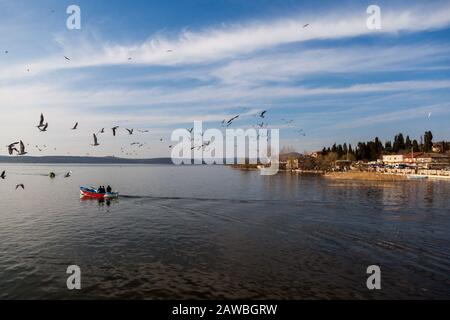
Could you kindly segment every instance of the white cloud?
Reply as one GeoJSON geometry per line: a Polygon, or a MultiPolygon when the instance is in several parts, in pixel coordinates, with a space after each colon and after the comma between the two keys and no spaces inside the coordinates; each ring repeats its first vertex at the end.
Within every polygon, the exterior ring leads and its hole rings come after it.
{"type": "MultiPolygon", "coordinates": [[[[86,43],[79,44],[67,43],[62,39],[58,38],[59,43],[65,45],[63,53],[73,58],[70,64],[62,58],[62,53],[46,59],[27,63],[32,70],[34,74],[61,69],[111,65],[136,64],[172,66],[190,64],[203,64],[252,53],[259,50],[272,48],[282,45],[312,40],[335,39],[378,33],[388,33],[411,32],[441,28],[450,25],[450,4],[394,9],[393,10],[383,9],[382,21],[382,29],[375,32],[366,28],[366,12],[347,12],[339,14],[321,14],[315,17],[294,17],[207,29],[195,32],[183,31],[177,38],[173,39],[157,35],[142,43],[133,45],[86,43]],[[300,27],[305,20],[311,24],[306,28],[300,27]],[[132,57],[132,62],[128,61],[128,57],[132,57]]],[[[26,76],[27,72],[24,63],[6,68],[0,77],[12,78],[26,76]]]]}

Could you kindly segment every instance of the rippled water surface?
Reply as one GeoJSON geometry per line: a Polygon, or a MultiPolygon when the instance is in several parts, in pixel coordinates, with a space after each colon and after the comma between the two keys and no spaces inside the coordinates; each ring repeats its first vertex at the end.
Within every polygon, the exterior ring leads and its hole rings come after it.
{"type": "Polygon", "coordinates": [[[0,180],[2,202],[0,214],[0,298],[14,299],[77,298],[144,298],[148,299],[191,298],[273,298],[278,299],[359,298],[450,298],[450,181],[414,181],[390,183],[348,182],[327,180],[321,177],[284,174],[268,177],[253,171],[241,171],[221,166],[181,167],[159,165],[143,166],[46,166],[3,165],[0,170],[7,169],[7,180],[0,180]],[[119,200],[106,203],[79,199],[79,185],[93,185],[110,184],[122,194],[119,200]],[[366,267],[373,264],[380,265],[382,274],[382,290],[375,292],[366,289],[366,267]],[[69,291],[66,287],[66,267],[72,264],[80,266],[82,274],[82,291],[69,291]],[[59,175],[53,180],[45,176],[50,171],[60,173],[73,170],[73,177],[66,179],[59,175]],[[25,183],[25,190],[14,190],[17,183],[25,183]]]}

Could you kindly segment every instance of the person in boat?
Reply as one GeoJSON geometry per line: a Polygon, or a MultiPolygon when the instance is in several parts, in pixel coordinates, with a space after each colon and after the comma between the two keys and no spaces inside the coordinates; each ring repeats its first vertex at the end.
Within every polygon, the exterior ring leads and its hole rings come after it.
{"type": "Polygon", "coordinates": [[[111,193],[112,191],[112,189],[110,185],[108,185],[106,189],[107,194],[108,193],[111,193]]]}
{"type": "Polygon", "coordinates": [[[97,191],[99,193],[105,193],[105,190],[103,186],[100,186],[97,191]]]}

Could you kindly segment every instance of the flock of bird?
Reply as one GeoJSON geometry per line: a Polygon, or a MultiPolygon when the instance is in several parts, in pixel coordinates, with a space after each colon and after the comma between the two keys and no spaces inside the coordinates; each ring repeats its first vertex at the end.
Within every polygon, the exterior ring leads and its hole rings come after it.
{"type": "MultiPolygon", "coordinates": [[[[28,154],[24,142],[20,139],[18,142],[14,142],[6,146],[8,150],[8,155],[14,155],[15,152],[17,156],[22,156],[28,154]]],[[[38,126],[36,126],[40,132],[47,132],[49,125],[45,118],[44,114],[41,113],[38,126]]],[[[255,125],[252,127],[263,128],[268,127],[268,123],[264,122],[266,118],[267,110],[265,110],[255,115],[263,121],[255,125]]],[[[229,127],[242,115],[238,114],[228,119],[224,119],[221,123],[222,127],[229,127]]],[[[100,145],[97,134],[105,134],[105,128],[103,128],[96,133],[93,133],[93,144],[90,146],[96,147],[100,145]]],[[[207,141],[198,146],[192,145],[191,150],[196,149],[198,150],[207,148],[211,143],[211,141],[207,141]]],[[[145,146],[145,143],[134,141],[129,146],[141,148],[145,146]]],[[[112,135],[115,137],[118,132],[119,126],[115,126],[111,128],[112,135]]],[[[137,152],[127,152],[123,146],[121,152],[127,155],[137,155],[137,152]]],[[[288,125],[292,124],[295,121],[291,119],[283,119],[281,120],[288,125]]],[[[129,135],[133,135],[135,129],[129,128],[124,128],[129,135]]],[[[77,130],[80,123],[76,122],[69,130],[77,130]]],[[[44,145],[40,148],[37,144],[35,147],[40,151],[43,151],[48,146],[44,145]]],[[[148,133],[150,130],[136,129],[139,133],[148,133]]],[[[6,177],[6,171],[3,171],[0,176],[3,181],[6,177]]],[[[25,189],[23,184],[16,185],[16,190],[20,188],[25,189]]],[[[297,132],[304,136],[305,136],[303,129],[298,129],[297,132]]],[[[67,172],[64,177],[67,178],[71,176],[71,172],[67,172]]],[[[192,134],[194,127],[186,130],[192,134]]],[[[160,142],[163,142],[163,138],[159,138],[160,142]]],[[[191,137],[191,141],[195,140],[191,137]]],[[[168,148],[172,148],[171,144],[168,148]]]]}
{"type": "MultiPolygon", "coordinates": [[[[8,151],[8,155],[13,155],[22,156],[27,154],[25,143],[21,140],[11,143],[6,146],[8,151]]],[[[35,127],[41,132],[47,132],[49,125],[48,120],[47,122],[43,113],[40,114],[39,124],[35,127]]],[[[95,147],[100,145],[98,139],[97,134],[101,134],[105,133],[105,128],[102,128],[101,130],[93,134],[93,144],[90,144],[95,147]]],[[[112,136],[116,136],[119,128],[119,126],[115,126],[111,128],[112,136]]],[[[41,152],[48,147],[45,145],[41,146],[35,145],[36,149],[41,152]]],[[[76,122],[69,130],[77,130],[80,122],[76,122]]],[[[126,128],[125,129],[129,135],[134,135],[134,129],[126,128]]],[[[136,145],[139,147],[143,147],[145,143],[136,142],[131,144],[132,146],[136,145]]],[[[2,180],[6,179],[6,172],[5,170],[1,173],[0,178],[2,180]]],[[[24,183],[16,185],[16,190],[20,188],[25,189],[24,183]]],[[[138,132],[143,133],[148,133],[150,130],[137,129],[138,132]]],[[[65,178],[69,178],[72,174],[71,170],[64,175],[65,178]]],[[[122,153],[125,153],[124,149],[122,147],[122,153]]],[[[132,155],[132,153],[126,153],[128,155],[132,155]]],[[[163,141],[162,137],[159,141],[163,141]]],[[[67,57],[64,58],[68,59],[67,57]]],[[[56,150],[56,148],[53,149],[56,150]]]]}
{"type": "MultiPolygon", "coordinates": [[[[24,142],[21,140],[14,142],[8,145],[7,144],[8,154],[13,156],[15,152],[17,156],[22,156],[27,154],[24,142]]],[[[49,127],[49,123],[45,121],[45,116],[41,113],[39,124],[36,126],[40,132],[47,132],[49,127]]],[[[222,127],[230,127],[241,115],[236,115],[229,119],[225,119],[221,122],[222,127]]],[[[105,128],[100,129],[97,133],[93,133],[93,144],[90,146],[96,147],[100,145],[97,134],[105,134],[105,128]]],[[[208,141],[199,146],[193,146],[191,150],[198,148],[199,149],[208,147],[212,141],[208,141]]],[[[126,152],[125,148],[121,147],[121,153],[128,155],[137,155],[137,152],[126,152]]],[[[135,142],[130,144],[139,148],[144,147],[145,143],[135,142]]],[[[115,126],[111,128],[113,136],[116,136],[119,126],[115,126]]],[[[267,123],[263,121],[257,124],[257,127],[262,128],[267,127],[267,123]]],[[[264,119],[267,112],[266,109],[259,114],[259,118],[264,119]]],[[[129,135],[133,135],[135,129],[125,128],[129,135]]],[[[0,176],[2,180],[6,179],[6,171],[3,171],[0,176]]],[[[16,190],[20,188],[25,189],[24,183],[16,185],[16,190]]],[[[77,121],[71,129],[72,130],[77,130],[79,124],[77,121]]],[[[281,119],[286,124],[290,124],[294,121],[292,120],[281,119]]],[[[42,148],[36,145],[36,149],[42,151],[48,146],[44,145],[42,148]]],[[[143,133],[148,133],[150,130],[145,130],[137,129],[138,132],[143,133]]],[[[71,172],[65,173],[65,178],[71,177],[71,172]]],[[[70,62],[71,60],[68,56],[64,56],[64,59],[70,62]]],[[[171,53],[175,50],[167,49],[166,53],[171,53]]],[[[305,135],[302,129],[297,131],[304,136],[305,135]]],[[[301,28],[306,28],[310,24],[304,24],[301,28]]],[[[193,128],[187,130],[192,134],[193,128]]],[[[4,53],[9,54],[9,50],[5,50],[4,53]]],[[[132,61],[132,57],[128,57],[128,61],[132,61]]],[[[30,72],[30,68],[27,66],[27,72],[30,72]]],[[[160,142],[163,142],[163,138],[160,138],[160,142]]],[[[169,150],[173,146],[169,145],[169,150]]]]}

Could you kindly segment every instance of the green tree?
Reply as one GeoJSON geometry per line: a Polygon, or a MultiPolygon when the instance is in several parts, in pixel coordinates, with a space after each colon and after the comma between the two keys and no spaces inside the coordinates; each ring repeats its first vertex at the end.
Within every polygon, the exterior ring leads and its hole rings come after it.
{"type": "Polygon", "coordinates": [[[409,134],[406,138],[405,143],[405,149],[407,150],[411,150],[412,147],[412,143],[410,139],[409,134]]]}
{"type": "Polygon", "coordinates": [[[418,141],[414,139],[412,143],[412,149],[416,152],[420,151],[420,147],[418,141]]]}
{"type": "Polygon", "coordinates": [[[431,131],[426,131],[424,135],[424,151],[426,152],[430,152],[432,150],[433,142],[432,143],[433,136],[431,131]]]}

